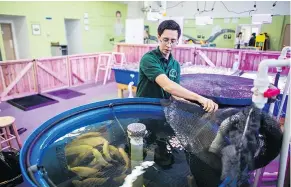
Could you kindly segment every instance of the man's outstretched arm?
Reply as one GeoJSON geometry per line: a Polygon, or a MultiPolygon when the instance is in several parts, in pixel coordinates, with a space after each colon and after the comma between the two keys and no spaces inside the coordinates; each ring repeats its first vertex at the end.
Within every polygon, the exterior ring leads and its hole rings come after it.
{"type": "Polygon", "coordinates": [[[218,105],[211,100],[204,97],[191,91],[190,91],[171,80],[164,74],[161,74],[156,77],[155,81],[162,89],[171,94],[174,96],[182,98],[199,102],[204,108],[207,112],[212,112],[217,110],[218,109],[218,105]]]}

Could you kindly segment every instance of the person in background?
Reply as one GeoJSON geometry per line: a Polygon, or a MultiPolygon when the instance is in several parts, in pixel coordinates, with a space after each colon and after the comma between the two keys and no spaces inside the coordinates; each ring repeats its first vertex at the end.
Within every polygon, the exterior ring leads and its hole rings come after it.
{"type": "Polygon", "coordinates": [[[242,32],[239,32],[235,40],[235,47],[236,49],[240,49],[241,47],[244,43],[242,37],[242,32]]]}
{"type": "Polygon", "coordinates": [[[149,31],[146,29],[144,29],[144,44],[148,44],[150,43],[149,39],[150,41],[149,36],[149,31]]]}
{"type": "Polygon", "coordinates": [[[252,33],[251,37],[249,41],[249,46],[253,46],[254,47],[255,46],[256,38],[256,33],[252,33]]]}
{"type": "Polygon", "coordinates": [[[265,51],[270,49],[270,38],[268,34],[267,33],[263,33],[265,34],[265,38],[264,49],[265,51]]]}
{"type": "Polygon", "coordinates": [[[159,46],[155,49],[146,53],[142,58],[140,62],[139,73],[139,79],[137,89],[137,97],[144,97],[153,98],[168,99],[172,96],[177,99],[188,100],[196,101],[202,105],[207,112],[213,112],[218,109],[218,105],[213,101],[186,89],[179,85],[180,79],[180,67],[179,63],[175,60],[171,53],[173,49],[178,43],[181,33],[180,25],[173,20],[166,20],[161,23],[158,28],[158,36],[159,46]]]}

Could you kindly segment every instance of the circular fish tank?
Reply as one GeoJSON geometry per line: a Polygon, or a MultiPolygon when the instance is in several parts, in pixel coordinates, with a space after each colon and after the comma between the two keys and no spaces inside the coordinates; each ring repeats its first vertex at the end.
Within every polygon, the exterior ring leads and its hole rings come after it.
{"type": "Polygon", "coordinates": [[[147,129],[150,133],[145,138],[145,142],[143,146],[143,161],[153,161],[156,163],[153,167],[149,167],[143,175],[143,184],[146,186],[187,186],[187,176],[191,173],[187,163],[184,151],[180,148],[176,148],[174,152],[169,152],[166,145],[166,141],[170,137],[175,135],[169,125],[166,125],[164,112],[159,99],[137,98],[130,99],[119,99],[100,102],[84,105],[60,114],[47,121],[32,133],[25,142],[20,155],[21,168],[24,178],[33,186],[58,186],[62,187],[79,186],[122,186],[124,179],[130,172],[130,147],[128,144],[128,138],[125,132],[128,125],[137,122],[145,124],[147,129]]]}
{"type": "MultiPolygon", "coordinates": [[[[139,155],[139,161],[153,163],[140,174],[134,186],[157,187],[167,186],[180,187],[193,186],[193,181],[199,181],[200,186],[218,186],[221,182],[221,158],[204,150],[215,137],[221,121],[236,113],[238,109],[220,111],[220,118],[214,118],[206,113],[199,105],[185,104],[172,105],[173,111],[165,104],[170,100],[165,100],[145,98],[128,98],[111,100],[93,103],[78,107],[62,113],[48,120],[38,128],[27,138],[20,152],[20,165],[24,179],[32,186],[48,187],[52,186],[69,187],[102,186],[107,187],[122,186],[137,167],[135,158],[139,155]],[[183,143],[177,139],[177,129],[192,138],[191,130],[202,142],[196,142],[191,146],[204,151],[203,155],[194,155],[188,154],[183,143]],[[128,134],[127,126],[140,123],[145,125],[147,133],[141,142],[142,147],[137,147],[128,134]],[[173,123],[169,124],[167,119],[171,119],[173,123]],[[201,162],[201,156],[207,160],[201,162]],[[188,128],[179,129],[182,125],[188,128]],[[205,119],[209,119],[206,126],[205,119]],[[139,154],[132,150],[139,150],[139,154]],[[196,130],[192,128],[194,124],[196,130]],[[206,117],[200,120],[202,116],[206,117]]],[[[240,105],[247,105],[250,99],[246,102],[228,104],[227,108],[232,105],[236,107],[240,105]]],[[[267,149],[276,150],[277,144],[267,149]]],[[[194,80],[187,75],[189,81],[194,80]]],[[[277,156],[277,152],[269,158],[277,156]]],[[[222,101],[228,101],[226,96],[222,101]]],[[[245,85],[250,86],[247,80],[245,85]]],[[[267,160],[261,167],[270,160],[267,160]]],[[[231,98],[231,103],[235,100],[231,98]]],[[[225,107],[221,104],[220,108],[225,107]]]]}

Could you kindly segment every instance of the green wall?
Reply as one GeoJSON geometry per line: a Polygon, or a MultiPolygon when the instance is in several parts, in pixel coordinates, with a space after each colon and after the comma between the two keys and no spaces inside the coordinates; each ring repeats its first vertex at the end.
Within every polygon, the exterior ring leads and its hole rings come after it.
{"type": "MultiPolygon", "coordinates": [[[[239,24],[251,24],[251,17],[242,17],[237,20],[237,23],[232,23],[232,20],[228,23],[224,23],[224,18],[215,18],[213,24],[214,25],[197,26],[194,19],[186,19],[184,22],[184,35],[188,35],[196,39],[198,35],[203,35],[205,36],[204,40],[208,39],[211,34],[212,30],[216,27],[223,29],[232,29],[234,32],[239,24]]],[[[274,16],[271,24],[263,24],[261,28],[261,32],[267,32],[271,39],[271,50],[281,50],[283,34],[284,30],[286,24],[290,24],[290,16],[274,16]]],[[[217,37],[213,43],[216,43],[216,46],[220,48],[234,48],[235,33],[226,33],[227,35],[231,34],[231,39],[224,39],[224,34],[217,37]]],[[[150,26],[150,34],[156,36],[157,32],[158,22],[152,22],[146,21],[145,24],[150,26]]]]}
{"type": "Polygon", "coordinates": [[[285,16],[273,16],[272,20],[272,24],[263,24],[262,27],[262,32],[267,32],[270,37],[271,41],[270,40],[271,50],[279,50],[281,49],[279,45],[281,40],[281,36],[283,37],[284,20],[285,16]]]}
{"type": "MultiPolygon", "coordinates": [[[[82,2],[0,2],[0,14],[9,15],[26,16],[26,20],[29,34],[29,45],[31,58],[46,57],[51,56],[50,42],[58,42],[61,44],[66,44],[66,39],[64,19],[66,18],[73,19],[80,19],[82,27],[82,47],[84,53],[90,53],[98,51],[109,51],[113,49],[113,44],[109,42],[110,38],[114,37],[115,12],[118,10],[122,12],[122,20],[124,23],[127,16],[127,5],[117,2],[87,2],[82,2]],[[40,24],[41,30],[41,35],[37,36],[32,34],[31,24],[40,24]],[[89,17],[89,29],[87,32],[84,28],[84,20],[83,22],[84,13],[88,13],[89,17]],[[47,20],[46,17],[51,17],[51,20],[47,20]]],[[[4,54],[2,38],[0,36],[0,46],[2,55],[4,54]]],[[[115,37],[115,40],[125,38],[124,37],[115,37]]]]}
{"type": "Polygon", "coordinates": [[[288,24],[290,24],[290,16],[284,16],[284,21],[282,29],[282,36],[279,43],[279,48],[280,50],[283,46],[283,34],[285,30],[285,26],[288,24]]]}
{"type": "MultiPolygon", "coordinates": [[[[3,39],[1,35],[0,36],[0,49],[2,60],[5,60],[6,59],[6,55],[4,49],[3,39]]],[[[1,27],[1,23],[0,25],[1,27]]]]}
{"type": "MultiPolygon", "coordinates": [[[[232,23],[231,21],[228,23],[224,23],[224,19],[220,18],[213,20],[213,25],[197,26],[194,19],[184,21],[184,34],[192,36],[194,38],[198,39],[196,35],[204,35],[204,40],[208,39],[211,34],[215,29],[215,28],[220,29],[230,29],[234,31],[235,32],[236,28],[238,24],[248,24],[248,18],[240,18],[238,19],[238,23],[232,23]]],[[[226,33],[227,35],[231,35],[231,39],[223,39],[224,35],[223,34],[218,36],[213,43],[216,43],[217,47],[222,48],[233,48],[234,44],[235,33],[230,33],[226,33]]]]}

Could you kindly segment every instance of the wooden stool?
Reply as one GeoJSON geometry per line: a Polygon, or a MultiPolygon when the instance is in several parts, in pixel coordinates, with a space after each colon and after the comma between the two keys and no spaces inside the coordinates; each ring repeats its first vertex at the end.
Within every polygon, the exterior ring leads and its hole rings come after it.
{"type": "Polygon", "coordinates": [[[6,116],[4,117],[0,117],[0,128],[2,132],[0,134],[0,151],[10,148],[11,149],[20,150],[22,146],[22,144],[19,136],[18,133],[17,129],[15,125],[15,118],[10,116],[6,116]],[[15,138],[18,145],[19,149],[13,148],[12,146],[12,142],[13,138],[14,140],[15,138]],[[13,131],[14,131],[14,135],[10,133],[10,128],[11,126],[13,131]],[[2,143],[3,145],[4,143],[9,144],[5,147],[2,147],[2,143]]]}

